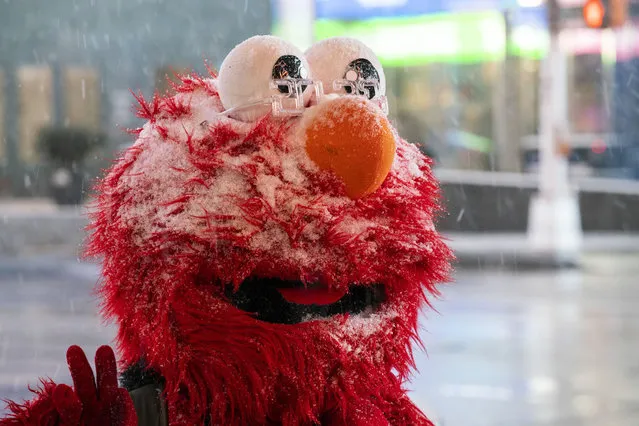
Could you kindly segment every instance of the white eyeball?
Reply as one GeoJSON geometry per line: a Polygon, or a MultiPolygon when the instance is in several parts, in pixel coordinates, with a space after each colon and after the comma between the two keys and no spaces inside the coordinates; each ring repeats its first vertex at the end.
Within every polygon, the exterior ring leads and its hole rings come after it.
{"type": "Polygon", "coordinates": [[[379,84],[379,90],[370,90],[362,91],[358,94],[367,96],[371,99],[378,96],[384,96],[386,92],[386,83],[383,69],[377,57],[371,49],[360,41],[356,39],[344,37],[334,37],[317,42],[307,50],[305,54],[315,79],[322,82],[324,93],[352,93],[353,87],[348,85],[342,85],[336,89],[333,84],[337,80],[346,80],[354,83],[359,80],[376,80],[379,84]]]}
{"type": "MultiPolygon", "coordinates": [[[[290,87],[282,85],[274,88],[271,84],[274,79],[310,79],[310,68],[303,52],[291,44],[277,37],[268,35],[252,37],[239,44],[229,52],[221,65],[218,78],[218,88],[223,106],[226,110],[236,108],[229,116],[244,121],[254,121],[270,112],[271,108],[270,104],[265,104],[244,108],[244,106],[263,100],[275,95],[280,95],[288,93],[290,87]]],[[[308,87],[302,86],[304,98],[308,100],[312,91],[308,87]]]]}

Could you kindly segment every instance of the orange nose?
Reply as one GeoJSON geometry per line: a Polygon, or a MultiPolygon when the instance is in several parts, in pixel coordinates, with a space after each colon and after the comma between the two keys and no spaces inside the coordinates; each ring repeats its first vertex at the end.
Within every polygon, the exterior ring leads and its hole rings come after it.
{"type": "Polygon", "coordinates": [[[379,188],[390,171],[395,153],[395,139],[390,124],[379,108],[364,99],[344,96],[318,105],[316,114],[306,128],[306,150],[310,158],[320,169],[334,172],[345,185],[347,195],[353,199],[361,198],[373,192],[379,188]]]}

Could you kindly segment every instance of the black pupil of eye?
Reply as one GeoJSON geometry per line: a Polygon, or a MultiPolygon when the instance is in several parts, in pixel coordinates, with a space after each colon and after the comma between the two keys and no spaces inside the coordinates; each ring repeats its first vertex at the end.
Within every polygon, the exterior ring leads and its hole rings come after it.
{"type": "MultiPolygon", "coordinates": [[[[304,68],[300,59],[293,55],[283,55],[278,58],[272,70],[272,79],[301,79],[306,77],[306,75],[302,76],[304,68]]],[[[289,92],[289,87],[285,85],[278,85],[278,89],[281,93],[288,94],[289,92]]],[[[302,92],[306,89],[307,85],[302,85],[302,92]]]]}
{"type": "MultiPolygon", "coordinates": [[[[364,57],[351,61],[343,77],[346,78],[347,73],[352,70],[357,73],[357,80],[373,80],[380,82],[379,73],[371,62],[364,57]]],[[[359,90],[359,95],[367,95],[370,100],[376,96],[374,87],[369,86],[367,91],[359,90]]],[[[348,94],[352,94],[352,88],[349,86],[345,86],[344,89],[348,94]]]]}

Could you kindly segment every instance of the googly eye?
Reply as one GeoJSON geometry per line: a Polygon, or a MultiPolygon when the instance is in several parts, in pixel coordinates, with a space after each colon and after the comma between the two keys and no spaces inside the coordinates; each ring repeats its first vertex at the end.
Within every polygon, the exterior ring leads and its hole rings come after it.
{"type": "MultiPolygon", "coordinates": [[[[291,44],[275,36],[255,36],[237,45],[226,57],[221,65],[218,78],[218,88],[222,104],[225,110],[236,110],[229,116],[244,121],[254,121],[270,112],[271,108],[268,102],[261,102],[275,96],[281,96],[289,93],[291,86],[283,84],[272,84],[276,80],[284,84],[288,80],[305,79],[310,78],[310,68],[302,52],[291,44]]],[[[307,86],[301,86],[306,102],[310,97],[310,90],[304,90],[307,86]]]]}
{"type": "Polygon", "coordinates": [[[385,76],[381,64],[373,51],[359,40],[345,37],[336,37],[323,40],[310,47],[305,54],[315,80],[321,80],[325,93],[358,94],[372,99],[386,94],[385,76]]]}
{"type": "MultiPolygon", "coordinates": [[[[307,79],[308,75],[308,72],[300,58],[294,55],[284,55],[277,59],[272,71],[272,80],[287,79],[307,79]]],[[[288,94],[290,91],[289,86],[283,85],[278,85],[278,90],[282,93],[288,94]]],[[[306,90],[307,86],[302,84],[302,91],[306,90]]]]}
{"type": "Polygon", "coordinates": [[[365,96],[372,100],[377,94],[376,92],[381,89],[379,88],[380,77],[378,72],[373,64],[368,59],[362,58],[358,58],[350,63],[344,75],[344,79],[352,84],[347,84],[343,85],[345,91],[349,94],[353,93],[353,91],[357,91],[357,94],[365,96]],[[373,83],[377,82],[377,86],[378,87],[373,83]]]}

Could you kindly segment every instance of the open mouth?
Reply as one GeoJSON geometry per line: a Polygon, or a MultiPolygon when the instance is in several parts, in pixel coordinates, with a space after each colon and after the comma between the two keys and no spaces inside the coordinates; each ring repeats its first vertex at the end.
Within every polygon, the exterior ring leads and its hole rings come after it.
{"type": "Polygon", "coordinates": [[[340,314],[349,314],[372,313],[378,310],[380,305],[385,301],[385,290],[383,284],[363,285],[350,285],[348,291],[335,291],[320,285],[310,285],[305,287],[301,281],[286,281],[275,278],[247,278],[236,291],[231,287],[226,288],[226,295],[234,306],[246,312],[254,314],[256,319],[270,323],[295,324],[314,318],[329,317],[340,314]]]}

